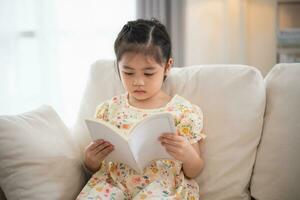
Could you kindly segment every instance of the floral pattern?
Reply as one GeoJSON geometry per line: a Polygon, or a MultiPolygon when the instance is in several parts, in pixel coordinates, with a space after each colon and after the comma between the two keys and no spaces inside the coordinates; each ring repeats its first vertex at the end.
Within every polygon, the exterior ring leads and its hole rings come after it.
{"type": "MultiPolygon", "coordinates": [[[[99,171],[94,174],[76,199],[159,199],[186,199],[190,200],[199,199],[199,189],[195,180],[186,178],[183,173],[182,168],[182,163],[174,160],[157,160],[150,163],[144,170],[143,174],[140,174],[125,164],[121,163],[111,162],[107,163],[103,162],[99,171]]],[[[184,98],[175,94],[171,101],[163,107],[155,109],[142,109],[131,106],[128,102],[128,93],[113,97],[111,100],[102,103],[96,109],[95,118],[99,120],[104,120],[121,129],[126,137],[130,135],[129,129],[140,120],[150,115],[162,112],[170,112],[174,117],[174,121],[179,134],[187,138],[191,144],[197,142],[201,139],[207,136],[201,132],[203,127],[203,117],[201,109],[197,106],[192,104],[184,98]]]]}

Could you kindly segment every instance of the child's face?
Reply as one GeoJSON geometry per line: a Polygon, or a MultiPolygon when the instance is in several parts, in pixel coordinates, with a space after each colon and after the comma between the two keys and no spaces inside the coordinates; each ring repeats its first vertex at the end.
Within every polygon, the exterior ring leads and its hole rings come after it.
{"type": "Polygon", "coordinates": [[[153,97],[160,92],[164,77],[168,72],[171,66],[172,62],[171,60],[166,64],[157,63],[152,57],[146,56],[142,54],[128,52],[123,54],[119,62],[119,69],[121,78],[123,85],[130,95],[137,100],[145,100],[153,97]]]}

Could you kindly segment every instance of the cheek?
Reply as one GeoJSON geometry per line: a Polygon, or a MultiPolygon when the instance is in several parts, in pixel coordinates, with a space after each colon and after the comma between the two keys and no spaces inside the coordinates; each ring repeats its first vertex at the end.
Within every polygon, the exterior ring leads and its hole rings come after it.
{"type": "Polygon", "coordinates": [[[160,71],[162,72],[160,73],[158,78],[156,78],[160,81],[158,82],[163,82],[164,78],[164,71],[160,71]]]}
{"type": "Polygon", "coordinates": [[[152,85],[155,87],[161,87],[161,86],[163,83],[163,75],[162,75],[155,77],[156,78],[152,77],[154,78],[148,81],[152,82],[152,85]]]}
{"type": "Polygon", "coordinates": [[[129,89],[133,86],[134,78],[129,76],[124,75],[122,76],[121,77],[121,78],[123,86],[127,88],[128,89],[129,89]]]}

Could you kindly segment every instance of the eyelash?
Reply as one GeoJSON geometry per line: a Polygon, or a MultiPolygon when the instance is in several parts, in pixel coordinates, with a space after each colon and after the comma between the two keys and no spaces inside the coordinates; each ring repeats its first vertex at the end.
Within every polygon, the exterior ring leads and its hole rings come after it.
{"type": "MultiPolygon", "coordinates": [[[[130,76],[134,74],[135,73],[122,72],[126,75],[129,75],[130,76]]],[[[151,76],[155,74],[153,73],[151,74],[143,74],[146,76],[151,76]]]]}
{"type": "Polygon", "coordinates": [[[154,75],[154,73],[150,74],[145,74],[147,73],[143,74],[146,76],[150,76],[154,75]]]}

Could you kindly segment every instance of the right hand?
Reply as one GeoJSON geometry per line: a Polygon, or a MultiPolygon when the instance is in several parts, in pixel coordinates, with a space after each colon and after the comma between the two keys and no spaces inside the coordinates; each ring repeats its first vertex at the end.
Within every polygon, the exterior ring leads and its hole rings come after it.
{"type": "Polygon", "coordinates": [[[106,156],[114,150],[114,146],[110,143],[101,139],[98,140],[94,141],[93,141],[88,145],[85,147],[84,154],[84,163],[87,169],[92,172],[94,173],[94,172],[98,171],[101,166],[102,161],[104,160],[106,156]]]}

